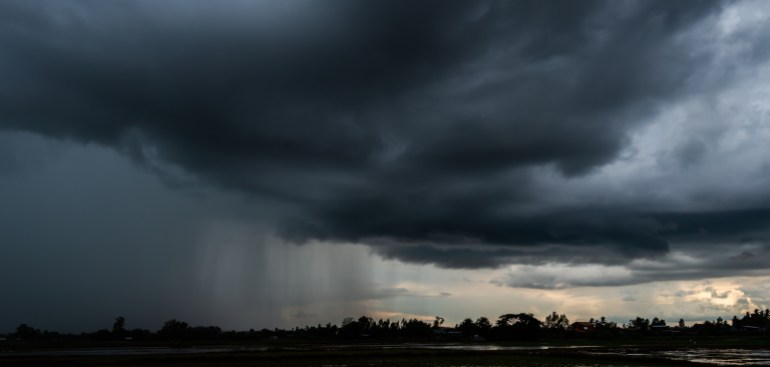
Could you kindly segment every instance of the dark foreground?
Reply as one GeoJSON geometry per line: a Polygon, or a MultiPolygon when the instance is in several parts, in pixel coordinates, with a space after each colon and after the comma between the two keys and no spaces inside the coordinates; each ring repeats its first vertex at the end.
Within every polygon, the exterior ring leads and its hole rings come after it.
{"type": "Polygon", "coordinates": [[[0,365],[11,366],[197,366],[205,367],[234,366],[366,366],[514,366],[667,366],[682,364],[666,360],[641,359],[637,357],[605,356],[592,356],[575,353],[488,351],[476,351],[376,350],[358,350],[354,351],[230,352],[199,354],[132,356],[82,356],[14,357],[1,359],[0,365]]]}
{"type": "Polygon", "coordinates": [[[446,344],[407,344],[395,345],[379,344],[361,345],[285,344],[281,345],[268,345],[165,348],[152,347],[128,348],[93,348],[10,350],[0,352],[0,366],[197,366],[204,367],[235,366],[313,366],[336,367],[371,366],[450,366],[457,367],[494,366],[589,366],[599,367],[668,366],[765,365],[770,362],[770,348],[760,345],[739,346],[731,345],[718,346],[612,345],[597,346],[583,345],[524,345],[446,344]]]}

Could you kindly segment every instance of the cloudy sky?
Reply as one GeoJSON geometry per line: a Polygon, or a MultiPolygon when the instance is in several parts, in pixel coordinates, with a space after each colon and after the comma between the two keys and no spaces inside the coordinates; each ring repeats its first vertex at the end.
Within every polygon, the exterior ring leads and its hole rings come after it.
{"type": "Polygon", "coordinates": [[[0,279],[0,333],[24,322],[45,330],[78,331],[108,328],[118,314],[127,318],[127,327],[157,329],[170,318],[237,329],[283,327],[340,321],[348,316],[447,318],[448,322],[512,312],[531,312],[540,317],[555,310],[574,320],[603,316],[622,322],[637,315],[696,321],[770,307],[770,10],[764,2],[578,1],[356,1],[352,0],[208,1],[59,1],[0,1],[0,279]]]}

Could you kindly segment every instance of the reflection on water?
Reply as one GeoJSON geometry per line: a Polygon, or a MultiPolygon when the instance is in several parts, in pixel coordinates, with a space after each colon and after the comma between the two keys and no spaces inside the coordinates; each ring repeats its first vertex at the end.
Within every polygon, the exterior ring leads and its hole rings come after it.
{"type": "Polygon", "coordinates": [[[730,349],[694,349],[683,349],[660,351],[638,352],[630,353],[626,351],[589,352],[588,354],[593,355],[610,357],[614,355],[619,355],[639,357],[661,358],[676,361],[684,361],[702,363],[706,365],[729,366],[770,366],[770,349],[740,349],[736,348],[730,349]]]}
{"type": "Polygon", "coordinates": [[[103,348],[52,349],[48,350],[22,351],[9,352],[0,350],[0,356],[107,356],[152,355],[188,354],[231,352],[295,351],[355,349],[423,349],[469,351],[506,351],[529,350],[565,349],[578,348],[593,348],[593,346],[518,346],[486,344],[482,345],[472,344],[435,344],[423,343],[417,344],[408,343],[404,344],[359,344],[313,345],[278,346],[268,347],[264,346],[238,347],[219,346],[203,347],[184,347],[180,348],[162,347],[103,348]]]}
{"type": "MultiPolygon", "coordinates": [[[[458,344],[408,344],[404,345],[381,346],[385,348],[437,349],[450,350],[485,351],[546,350],[551,349],[592,349],[585,354],[608,357],[617,356],[646,358],[644,357],[666,359],[674,361],[684,361],[723,366],[770,366],[770,349],[707,349],[703,348],[699,349],[694,348],[663,351],[610,350],[599,352],[595,351],[596,346],[577,345],[557,346],[525,346],[458,344]]],[[[581,365],[573,365],[577,367],[581,365]]]]}
{"type": "Polygon", "coordinates": [[[447,350],[470,351],[500,351],[529,350],[545,350],[551,348],[547,346],[513,346],[491,345],[479,345],[457,344],[405,344],[401,345],[394,345],[384,346],[385,349],[426,349],[447,350]]]}
{"type": "Polygon", "coordinates": [[[770,350],[764,349],[751,350],[743,349],[684,349],[686,350],[666,351],[656,353],[663,357],[674,360],[681,360],[718,365],[731,366],[770,366],[770,350]]]}
{"type": "MultiPolygon", "coordinates": [[[[581,354],[603,358],[610,358],[614,356],[627,357],[666,359],[672,361],[686,361],[721,366],[770,366],[770,349],[715,349],[697,348],[648,351],[633,347],[604,349],[596,346],[574,345],[544,346],[521,346],[486,344],[353,344],[331,345],[255,346],[244,347],[222,346],[173,348],[167,347],[102,348],[61,349],[26,351],[0,351],[0,357],[31,356],[55,357],[62,356],[113,356],[191,354],[233,352],[299,351],[315,350],[420,349],[464,351],[512,351],[535,350],[561,350],[572,349],[581,354]]],[[[589,365],[569,365],[573,367],[586,367],[589,365]]],[[[474,367],[472,366],[453,366],[457,367],[474,367]]]]}
{"type": "MultiPolygon", "coordinates": [[[[445,350],[468,351],[513,351],[563,349],[591,348],[595,348],[598,346],[580,345],[568,345],[550,346],[546,345],[526,346],[497,345],[493,344],[426,344],[405,344],[379,345],[375,346],[384,349],[426,349],[445,350]]],[[[342,348],[357,347],[363,346],[345,346],[337,346],[342,348]]],[[[364,346],[368,348],[374,347],[373,345],[364,346]]]]}

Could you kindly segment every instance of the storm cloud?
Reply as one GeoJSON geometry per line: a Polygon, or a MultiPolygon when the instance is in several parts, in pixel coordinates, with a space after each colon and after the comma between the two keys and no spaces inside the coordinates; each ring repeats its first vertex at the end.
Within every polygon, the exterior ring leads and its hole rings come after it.
{"type": "MultiPolygon", "coordinates": [[[[173,184],[201,184],[247,196],[261,211],[260,222],[291,243],[315,241],[363,243],[385,258],[452,268],[498,267],[510,264],[585,263],[614,266],[655,259],[663,262],[670,253],[767,240],[770,217],[770,191],[759,184],[770,180],[766,160],[750,155],[752,145],[725,146],[730,126],[713,118],[743,102],[715,104],[721,112],[694,117],[692,105],[717,100],[764,73],[768,46],[761,36],[764,23],[745,28],[724,22],[744,5],[721,2],[619,1],[552,2],[548,1],[283,1],[277,2],[29,1],[0,3],[0,128],[113,148],[173,184]],[[741,163],[749,170],[736,175],[758,185],[734,190],[720,186],[719,172],[741,163]],[[683,126],[693,120],[674,135],[659,126],[683,126]],[[679,137],[669,148],[651,144],[679,137]]],[[[759,139],[767,129],[767,116],[740,115],[743,131],[759,139]]],[[[654,279],[627,275],[635,280],[586,280],[585,285],[625,284],[654,279]]],[[[513,286],[554,287],[553,279],[507,282],[513,286]]],[[[13,161],[0,157],[0,173],[13,170],[13,161]]]]}

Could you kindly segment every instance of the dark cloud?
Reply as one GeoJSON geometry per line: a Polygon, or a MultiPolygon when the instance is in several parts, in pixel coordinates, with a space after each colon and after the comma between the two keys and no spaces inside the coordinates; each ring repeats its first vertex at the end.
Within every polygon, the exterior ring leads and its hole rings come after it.
{"type": "Polygon", "coordinates": [[[463,248],[443,248],[436,246],[420,245],[416,246],[402,245],[377,246],[375,252],[383,257],[387,259],[397,259],[414,263],[429,264],[436,264],[443,267],[456,268],[489,268],[501,266],[510,261],[512,251],[508,250],[501,250],[491,251],[463,248]]]}
{"type": "MultiPolygon", "coordinates": [[[[680,280],[684,281],[735,276],[764,276],[767,272],[767,265],[770,260],[770,252],[765,244],[756,244],[739,246],[729,242],[725,244],[696,244],[696,249],[686,246],[682,246],[671,253],[652,259],[638,259],[621,265],[597,262],[582,262],[577,261],[515,266],[503,277],[492,281],[496,284],[514,287],[542,289],[561,289],[575,287],[606,287],[632,285],[663,281],[680,280]],[[745,247],[755,248],[763,255],[748,259],[741,256],[745,247]]],[[[710,292],[712,298],[727,298],[729,293],[720,293],[714,288],[708,288],[704,290],[710,292]]],[[[679,298],[694,294],[699,291],[679,291],[673,295],[679,298]]]]}
{"type": "MultiPolygon", "coordinates": [[[[384,241],[371,237],[364,242],[373,244],[375,251],[387,258],[394,258],[417,263],[431,263],[450,268],[468,268],[497,267],[512,263],[535,264],[554,262],[578,264],[597,263],[612,265],[623,264],[637,258],[655,258],[667,254],[671,249],[669,242],[674,242],[679,250],[685,250],[708,258],[717,246],[728,244],[764,243],[768,237],[770,209],[757,209],[683,213],[635,213],[611,211],[601,211],[588,207],[583,210],[544,215],[481,217],[483,213],[466,210],[464,220],[453,221],[431,218],[419,214],[408,220],[409,227],[388,229],[394,241],[384,241]]],[[[345,223],[366,233],[386,232],[385,223],[395,222],[391,219],[367,215],[368,211],[363,210],[355,215],[344,215],[345,223]],[[384,228],[368,228],[380,225],[384,228]]],[[[742,251],[725,260],[721,268],[763,268],[762,260],[749,251],[742,251]]],[[[382,209],[374,204],[366,206],[373,213],[387,213],[410,212],[405,206],[402,211],[382,209]]]]}
{"type": "MultiPolygon", "coordinates": [[[[764,238],[768,209],[664,214],[601,203],[548,206],[548,196],[532,178],[532,169],[550,167],[566,180],[585,175],[617,158],[633,131],[643,125],[661,105],[690,91],[713,55],[696,47],[691,32],[723,6],[717,2],[685,3],[662,1],[629,2],[457,1],[319,2],[250,3],[70,2],[29,1],[0,4],[0,76],[0,127],[111,146],[172,182],[180,176],[247,193],[264,205],[280,235],[299,243],[314,239],[368,243],[383,257],[457,268],[494,267],[514,262],[583,261],[613,264],[668,254],[673,240],[686,243],[764,238]]],[[[682,162],[700,162],[708,147],[701,141],[681,150],[682,162]]],[[[9,159],[0,159],[0,173],[12,166],[9,159]]]]}
{"type": "Polygon", "coordinates": [[[761,241],[767,239],[767,230],[770,226],[770,208],[698,212],[692,213],[667,213],[655,215],[656,219],[662,223],[668,223],[667,234],[685,242],[697,242],[701,243],[735,241],[742,242],[761,241]]]}

